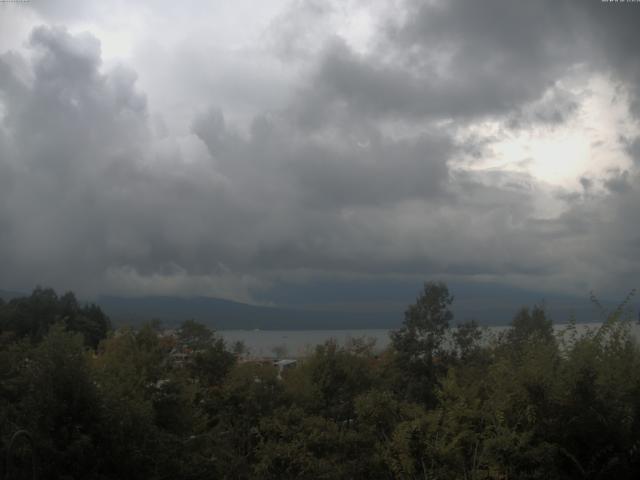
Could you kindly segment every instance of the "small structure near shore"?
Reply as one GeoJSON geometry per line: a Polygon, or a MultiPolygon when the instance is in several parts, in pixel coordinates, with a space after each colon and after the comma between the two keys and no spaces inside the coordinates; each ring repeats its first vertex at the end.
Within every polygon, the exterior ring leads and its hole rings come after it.
{"type": "Polygon", "coordinates": [[[297,360],[295,359],[279,359],[273,361],[273,365],[278,369],[278,378],[281,379],[282,377],[282,372],[288,369],[290,369],[296,366],[297,364],[297,360]]]}

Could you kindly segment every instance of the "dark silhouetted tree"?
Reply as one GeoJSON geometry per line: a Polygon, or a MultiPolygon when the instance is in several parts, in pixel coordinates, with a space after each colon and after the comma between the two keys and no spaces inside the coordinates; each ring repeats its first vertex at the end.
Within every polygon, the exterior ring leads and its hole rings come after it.
{"type": "Polygon", "coordinates": [[[405,313],[405,318],[402,328],[391,333],[392,346],[395,353],[395,366],[399,375],[397,386],[406,390],[410,399],[422,402],[431,403],[435,400],[433,395],[438,373],[445,353],[444,346],[445,336],[453,316],[450,307],[453,301],[453,297],[449,292],[448,288],[443,282],[427,282],[414,304],[409,306],[405,313]]]}

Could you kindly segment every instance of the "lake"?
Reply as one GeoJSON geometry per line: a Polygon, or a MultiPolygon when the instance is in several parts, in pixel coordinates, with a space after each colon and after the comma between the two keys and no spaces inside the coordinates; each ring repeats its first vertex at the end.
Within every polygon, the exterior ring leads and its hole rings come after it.
{"type": "Polygon", "coordinates": [[[339,344],[343,345],[351,338],[371,338],[376,340],[376,349],[382,350],[390,344],[389,334],[390,330],[384,329],[373,329],[363,330],[357,329],[355,330],[221,330],[217,332],[223,337],[229,345],[237,341],[242,341],[249,350],[250,356],[261,357],[282,356],[299,357],[306,356],[318,345],[334,338],[339,344]]]}
{"type": "MultiPolygon", "coordinates": [[[[351,330],[221,330],[217,332],[223,337],[228,344],[232,344],[237,341],[242,341],[249,350],[250,357],[302,357],[311,353],[316,346],[332,339],[343,345],[351,339],[358,338],[375,339],[375,350],[380,351],[386,348],[390,344],[389,329],[353,329],[351,330]]],[[[583,332],[589,329],[597,328],[600,324],[596,323],[584,323],[577,325],[578,332],[583,332]]],[[[504,326],[484,327],[488,335],[495,334],[508,328],[504,326]]],[[[636,323],[632,323],[632,330],[636,337],[640,339],[640,326],[636,323]]],[[[558,333],[566,328],[566,324],[556,324],[554,328],[558,333]]]]}

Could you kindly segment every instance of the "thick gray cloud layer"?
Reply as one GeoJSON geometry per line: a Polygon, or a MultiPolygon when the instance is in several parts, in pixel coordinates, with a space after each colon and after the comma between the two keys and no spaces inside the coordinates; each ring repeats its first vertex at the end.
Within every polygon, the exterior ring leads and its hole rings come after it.
{"type": "MultiPolygon", "coordinates": [[[[170,131],[172,109],[157,110],[140,86],[135,61],[127,66],[103,62],[100,41],[91,33],[72,33],[64,26],[41,25],[32,31],[25,51],[7,51],[0,56],[0,265],[0,287],[27,288],[38,282],[85,292],[154,292],[199,293],[248,300],[252,292],[282,282],[334,277],[403,276],[493,280],[535,288],[541,285],[571,290],[631,288],[640,270],[638,138],[621,138],[619,148],[636,161],[626,170],[612,170],[604,177],[582,178],[583,191],[568,191],[511,168],[473,169],[459,160],[485,157],[506,129],[557,128],[579,113],[582,99],[562,83],[570,75],[607,77],[632,113],[639,114],[640,57],[634,51],[635,26],[640,25],[640,5],[569,1],[513,2],[507,0],[426,2],[407,0],[383,16],[367,51],[358,51],[342,37],[318,34],[319,44],[294,44],[295,31],[327,15],[330,5],[298,1],[268,27],[273,56],[296,71],[292,93],[280,96],[281,106],[265,109],[270,102],[254,101],[258,111],[246,125],[234,121],[237,111],[220,111],[219,92],[198,91],[197,108],[176,107],[182,116],[191,111],[187,132],[170,131]],[[499,122],[498,133],[476,133],[473,142],[464,133],[485,122],[499,122]]],[[[44,21],[71,23],[102,11],[89,2],[80,12],[58,1],[55,8],[36,2],[44,21]]],[[[251,71],[236,83],[253,82],[262,99],[269,91],[251,71]]],[[[184,56],[167,59],[167,65],[190,67],[184,56]]],[[[180,98],[180,91],[167,91],[167,97],[180,98]]]]}
{"type": "Polygon", "coordinates": [[[634,51],[634,38],[640,16],[639,8],[631,4],[615,6],[597,1],[555,0],[521,3],[496,0],[477,2],[455,0],[448,2],[409,1],[401,21],[389,20],[378,48],[365,56],[355,53],[338,40],[329,44],[320,59],[313,82],[304,88],[304,98],[298,107],[308,120],[320,117],[329,122],[339,110],[370,116],[449,118],[464,120],[478,116],[508,114],[539,98],[571,69],[584,65],[595,70],[612,69],[618,80],[624,82],[636,99],[640,61],[634,51]]]}

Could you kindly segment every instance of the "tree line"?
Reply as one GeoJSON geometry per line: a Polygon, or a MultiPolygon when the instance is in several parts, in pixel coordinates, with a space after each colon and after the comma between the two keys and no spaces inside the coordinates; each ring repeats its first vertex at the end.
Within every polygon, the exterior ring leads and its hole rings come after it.
{"type": "Polygon", "coordinates": [[[166,335],[153,321],[141,327],[113,330],[103,312],[96,305],[80,305],[71,293],[60,296],[50,289],[37,289],[29,296],[0,303],[0,454],[4,460],[0,478],[30,478],[31,446],[21,441],[8,452],[13,434],[26,429],[34,441],[38,479],[63,479],[577,479],[636,478],[640,473],[640,350],[621,307],[608,315],[601,327],[582,332],[571,322],[559,336],[542,307],[524,308],[515,314],[510,328],[491,337],[473,322],[452,326],[452,297],[444,283],[426,283],[415,302],[406,309],[403,326],[391,334],[391,346],[379,353],[366,339],[355,339],[343,346],[329,340],[281,376],[271,364],[242,361],[240,348],[230,348],[216,333],[193,321],[184,322],[174,336],[166,335]]]}

